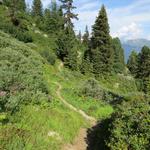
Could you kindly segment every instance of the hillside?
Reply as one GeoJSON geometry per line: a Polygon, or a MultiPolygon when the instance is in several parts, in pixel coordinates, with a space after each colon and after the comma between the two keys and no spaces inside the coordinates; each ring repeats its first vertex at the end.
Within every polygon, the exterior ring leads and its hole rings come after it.
{"type": "MultiPolygon", "coordinates": [[[[150,109],[149,105],[150,99],[150,60],[150,49],[146,46],[142,48],[141,53],[131,58],[128,65],[125,64],[124,57],[124,52],[119,38],[111,38],[109,31],[109,27],[106,10],[104,4],[101,8],[98,16],[93,27],[93,32],[91,38],[87,26],[84,35],[76,35],[74,29],[73,19],[77,19],[77,15],[72,11],[75,9],[73,1],[67,0],[57,4],[56,1],[52,1],[49,8],[43,8],[41,0],[33,0],[32,8],[29,10],[24,0],[15,1],[5,0],[0,4],[0,103],[0,150],[101,150],[149,150],[150,127],[149,129],[150,109]]],[[[140,41],[129,41],[133,45],[140,41]]]]}

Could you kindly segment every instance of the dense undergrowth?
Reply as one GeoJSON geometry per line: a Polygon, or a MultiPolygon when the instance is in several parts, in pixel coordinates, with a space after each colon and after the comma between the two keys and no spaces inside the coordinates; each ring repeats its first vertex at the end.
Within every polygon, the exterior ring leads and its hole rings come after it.
{"type": "MultiPolygon", "coordinates": [[[[149,128],[149,96],[141,92],[140,81],[137,82],[132,76],[124,72],[121,74],[104,74],[99,78],[95,79],[93,72],[84,75],[80,73],[80,68],[83,60],[83,56],[86,46],[76,38],[74,32],[72,31],[73,36],[68,36],[66,32],[59,33],[55,31],[51,32],[47,32],[40,27],[42,20],[38,23],[34,17],[25,12],[17,11],[16,19],[20,22],[17,26],[10,21],[11,17],[6,17],[9,11],[8,7],[1,5],[0,8],[0,37],[0,149],[12,150],[13,149],[18,150],[22,149],[33,150],[60,150],[63,145],[67,143],[72,143],[80,128],[86,128],[90,127],[90,123],[78,113],[71,110],[59,99],[57,94],[58,86],[58,82],[62,87],[60,93],[64,100],[71,104],[79,110],[83,110],[88,115],[97,119],[101,123],[91,129],[87,136],[87,141],[91,135],[94,140],[90,150],[97,150],[97,148],[117,150],[124,149],[140,150],[149,148],[150,131],[149,128]],[[66,53],[71,61],[65,56],[64,61],[68,61],[69,69],[62,65],[56,56],[56,53],[67,49],[66,53]],[[76,53],[71,53],[77,49],[76,53]],[[71,59],[75,56],[76,59],[71,59]]],[[[148,78],[145,82],[149,82],[148,78]]],[[[89,146],[91,141],[88,141],[89,146]]],[[[148,93],[149,88],[147,88],[148,93]]]]}
{"type": "MultiPolygon", "coordinates": [[[[62,144],[71,142],[73,140],[81,126],[84,126],[85,122],[77,113],[73,112],[67,108],[58,100],[56,95],[55,95],[57,87],[48,80],[54,80],[44,70],[44,66],[45,66],[43,58],[37,53],[24,44],[13,39],[8,35],[1,32],[0,35],[1,47],[0,51],[1,61],[1,73],[2,71],[1,78],[1,96],[1,115],[0,140],[2,149],[48,149],[59,149],[62,144]],[[67,122],[68,126],[64,126],[67,122]],[[50,135],[53,133],[55,135],[50,135]]],[[[53,70],[47,68],[50,72],[53,70]]]]}

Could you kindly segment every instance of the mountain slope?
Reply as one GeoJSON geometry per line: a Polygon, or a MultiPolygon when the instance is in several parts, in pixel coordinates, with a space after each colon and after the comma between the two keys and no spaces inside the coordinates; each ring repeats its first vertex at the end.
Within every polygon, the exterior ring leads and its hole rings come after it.
{"type": "Polygon", "coordinates": [[[123,42],[122,41],[122,45],[125,51],[125,56],[126,62],[128,58],[131,53],[132,50],[134,50],[138,52],[140,52],[140,50],[141,50],[143,46],[147,46],[150,47],[150,40],[144,39],[133,39],[135,40],[130,40],[123,42]]]}

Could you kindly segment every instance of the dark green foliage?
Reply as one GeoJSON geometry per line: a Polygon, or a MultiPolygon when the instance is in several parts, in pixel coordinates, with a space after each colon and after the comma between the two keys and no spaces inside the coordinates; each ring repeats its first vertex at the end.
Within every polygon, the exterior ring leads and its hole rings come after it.
{"type": "Polygon", "coordinates": [[[138,73],[137,77],[141,78],[145,78],[150,77],[150,48],[149,48],[145,46],[144,46],[141,51],[141,52],[138,57],[139,57],[138,60],[138,73]]]}
{"type": "Polygon", "coordinates": [[[18,0],[18,3],[17,3],[19,10],[20,10],[25,12],[26,10],[26,5],[25,0],[18,0]]]}
{"type": "Polygon", "coordinates": [[[11,111],[11,114],[15,112],[19,109],[21,104],[27,104],[32,102],[36,104],[38,104],[45,100],[47,100],[46,95],[47,91],[47,87],[44,78],[42,68],[43,66],[42,59],[37,53],[33,51],[22,43],[18,42],[14,40],[8,36],[0,32],[0,73],[1,71],[0,78],[0,92],[4,94],[0,97],[0,109],[4,111],[11,111]]]}
{"type": "Polygon", "coordinates": [[[57,4],[55,7],[50,10],[51,9],[45,9],[44,16],[44,18],[42,19],[44,19],[42,27],[42,30],[49,34],[55,34],[55,35],[59,34],[60,31],[64,29],[64,21],[62,9],[57,7],[57,4]]]}
{"type": "Polygon", "coordinates": [[[111,41],[109,33],[109,26],[106,11],[104,5],[103,5],[101,9],[93,27],[92,37],[91,40],[92,56],[93,70],[94,74],[98,75],[102,74],[109,73],[114,69],[112,69],[113,61],[113,49],[111,47],[111,41]]]}
{"type": "Polygon", "coordinates": [[[141,88],[144,92],[149,93],[149,86],[150,70],[150,48],[149,48],[145,46],[144,46],[141,51],[142,52],[137,55],[135,52],[132,52],[127,65],[130,71],[138,80],[142,81],[143,84],[140,85],[142,85],[141,88]]]}
{"type": "Polygon", "coordinates": [[[73,0],[60,0],[60,1],[62,4],[61,8],[64,9],[65,13],[64,11],[65,20],[65,23],[66,27],[70,27],[73,28],[74,24],[73,26],[72,19],[79,19],[77,17],[78,15],[73,13],[72,10],[76,8],[77,7],[73,6],[73,0]]]}
{"type": "Polygon", "coordinates": [[[138,72],[136,77],[139,79],[142,79],[143,81],[143,88],[142,88],[145,93],[150,94],[150,48],[149,48],[145,46],[144,46],[141,51],[141,53],[139,53],[138,58],[138,72]]]}
{"type": "Polygon", "coordinates": [[[123,72],[125,68],[124,54],[124,50],[121,45],[121,43],[119,39],[120,38],[116,38],[112,39],[112,45],[114,52],[114,62],[113,66],[115,73],[123,73],[123,72]]]}
{"type": "Polygon", "coordinates": [[[150,95],[150,76],[145,78],[144,77],[143,84],[143,89],[145,93],[150,95]]]}
{"type": "Polygon", "coordinates": [[[7,33],[11,34],[14,38],[16,38],[20,41],[22,41],[26,43],[31,42],[33,41],[32,37],[28,31],[25,31],[17,27],[16,27],[9,23],[5,24],[5,21],[3,24],[1,21],[0,25],[0,29],[7,33]]]}
{"type": "Polygon", "coordinates": [[[89,45],[89,35],[88,26],[86,26],[85,33],[83,36],[83,42],[81,42],[85,45],[84,46],[88,47],[89,45]]]}
{"type": "Polygon", "coordinates": [[[83,59],[82,60],[81,69],[81,73],[86,74],[91,74],[93,70],[93,66],[92,65],[90,56],[91,56],[90,50],[86,50],[84,53],[83,59]]]}
{"type": "Polygon", "coordinates": [[[65,31],[60,34],[58,39],[57,42],[57,50],[56,52],[58,57],[63,61],[66,66],[73,70],[77,70],[77,55],[76,42],[77,42],[75,37],[74,32],[71,28],[66,28],[65,31]]]}
{"type": "MultiPolygon", "coordinates": [[[[112,126],[111,124],[110,129],[111,135],[108,144],[111,150],[130,150],[148,150],[150,145],[149,141],[150,137],[150,129],[149,125],[150,113],[150,109],[149,105],[150,101],[149,99],[145,99],[145,100],[141,98],[142,99],[137,99],[131,100],[127,102],[123,102],[118,108],[118,109],[112,117],[112,126]]],[[[107,141],[109,140],[107,139],[106,139],[107,141]]]]}
{"type": "Polygon", "coordinates": [[[8,6],[10,8],[15,10],[16,11],[24,11],[25,13],[26,9],[26,5],[25,0],[4,0],[4,5],[8,6]]]}
{"type": "Polygon", "coordinates": [[[41,52],[41,54],[43,57],[44,58],[48,61],[49,64],[54,65],[56,60],[56,56],[53,52],[52,54],[49,50],[45,50],[41,52]]]}
{"type": "Polygon", "coordinates": [[[138,54],[134,51],[132,51],[132,52],[127,63],[127,66],[130,71],[132,75],[137,76],[138,68],[138,54]]]}
{"type": "Polygon", "coordinates": [[[80,43],[82,39],[82,35],[80,30],[78,36],[77,34],[77,39],[78,39],[80,43]]]}
{"type": "Polygon", "coordinates": [[[86,96],[86,97],[90,97],[101,100],[103,99],[104,93],[103,88],[102,90],[97,80],[93,79],[90,79],[86,81],[83,85],[79,91],[80,94],[86,96]]]}
{"type": "Polygon", "coordinates": [[[32,15],[36,17],[41,17],[43,15],[42,10],[42,5],[41,0],[34,0],[33,2],[32,11],[32,15]]]}

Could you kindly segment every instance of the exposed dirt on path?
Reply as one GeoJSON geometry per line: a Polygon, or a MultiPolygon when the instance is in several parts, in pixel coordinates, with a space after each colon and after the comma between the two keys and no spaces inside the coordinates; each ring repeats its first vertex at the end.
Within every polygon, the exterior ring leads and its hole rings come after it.
{"type": "Polygon", "coordinates": [[[87,129],[83,128],[81,129],[80,129],[79,133],[75,139],[73,143],[74,144],[68,144],[63,147],[62,150],[86,150],[88,145],[87,144],[86,139],[87,133],[87,129]]]}
{"type": "MultiPolygon", "coordinates": [[[[85,128],[81,128],[77,136],[72,144],[67,144],[62,147],[62,150],[86,150],[88,145],[87,144],[86,140],[87,134],[87,130],[89,130],[85,128]]],[[[58,97],[64,104],[66,106],[70,109],[80,114],[84,119],[88,120],[91,124],[91,126],[97,125],[96,124],[96,120],[95,118],[88,115],[83,111],[79,109],[78,109],[66,101],[61,95],[61,93],[62,87],[60,83],[56,82],[56,83],[58,86],[58,88],[56,92],[58,97]]],[[[58,69],[61,73],[63,67],[63,63],[60,63],[59,67],[58,65],[58,69]]]]}
{"type": "Polygon", "coordinates": [[[78,113],[82,116],[87,120],[88,120],[93,124],[97,123],[96,122],[96,119],[88,115],[83,111],[79,109],[78,109],[66,101],[61,95],[61,93],[62,87],[60,83],[56,82],[56,83],[58,86],[58,88],[56,92],[58,97],[65,105],[66,106],[72,110],[78,113]]]}

